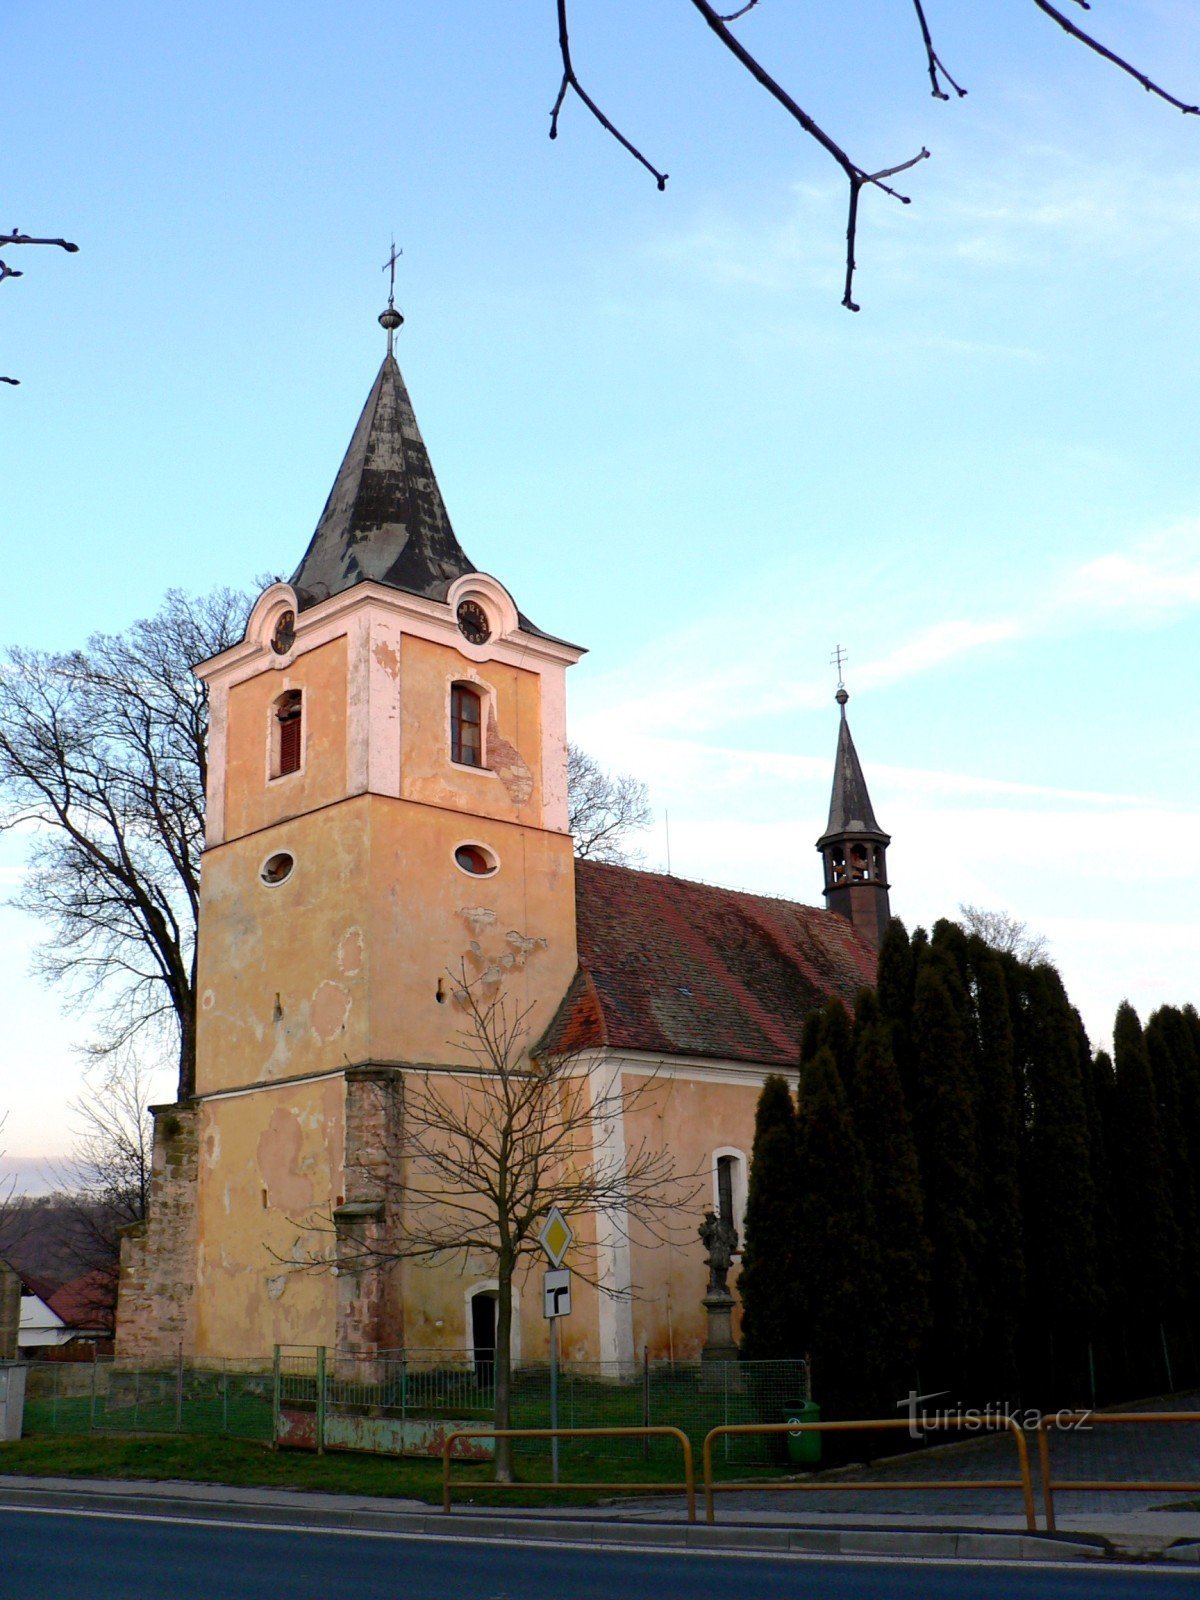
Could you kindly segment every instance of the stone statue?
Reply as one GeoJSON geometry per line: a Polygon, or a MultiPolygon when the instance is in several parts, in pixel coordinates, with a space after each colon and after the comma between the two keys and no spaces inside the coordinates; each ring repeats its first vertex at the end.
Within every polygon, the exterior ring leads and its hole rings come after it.
{"type": "Polygon", "coordinates": [[[731,1222],[709,1210],[698,1232],[707,1252],[706,1260],[710,1273],[707,1293],[711,1296],[728,1296],[727,1275],[739,1242],[737,1230],[731,1222]]]}

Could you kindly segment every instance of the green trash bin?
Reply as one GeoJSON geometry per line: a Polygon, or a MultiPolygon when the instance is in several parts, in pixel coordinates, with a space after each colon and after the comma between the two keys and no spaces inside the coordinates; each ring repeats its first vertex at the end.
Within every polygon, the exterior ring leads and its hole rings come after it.
{"type": "MultiPolygon", "coordinates": [[[[794,1464],[813,1466],[821,1460],[821,1433],[813,1431],[798,1431],[786,1435],[788,1460],[794,1464]]],[[[787,1404],[783,1411],[783,1420],[790,1423],[812,1423],[820,1421],[820,1406],[811,1400],[797,1400],[787,1404]]]]}

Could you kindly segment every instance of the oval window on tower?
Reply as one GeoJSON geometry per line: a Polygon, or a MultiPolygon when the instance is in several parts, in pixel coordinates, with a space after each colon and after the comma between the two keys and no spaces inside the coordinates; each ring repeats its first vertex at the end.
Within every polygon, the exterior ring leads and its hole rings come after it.
{"type": "Polygon", "coordinates": [[[462,871],[474,876],[490,876],[498,870],[498,863],[493,853],[481,845],[468,843],[458,846],[454,853],[455,862],[462,871]]]}
{"type": "Polygon", "coordinates": [[[289,852],[276,852],[267,858],[260,870],[261,881],[268,886],[275,886],[284,882],[290,877],[295,865],[294,858],[289,852]]]}

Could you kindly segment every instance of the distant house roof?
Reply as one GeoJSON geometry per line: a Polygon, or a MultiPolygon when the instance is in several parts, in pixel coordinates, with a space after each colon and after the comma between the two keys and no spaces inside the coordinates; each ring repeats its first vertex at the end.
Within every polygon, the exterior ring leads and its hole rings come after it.
{"type": "Polygon", "coordinates": [[[575,862],[579,971],[538,1049],[544,1053],[598,1047],[794,1067],[804,1017],[835,994],[850,1002],[861,987],[875,983],[877,955],[845,918],[819,908],[584,859],[575,862]]]}
{"type": "Polygon", "coordinates": [[[47,1302],[50,1308],[68,1328],[81,1333],[110,1333],[113,1327],[117,1275],[114,1269],[96,1268],[85,1273],[67,1283],[53,1293],[47,1302]]]}
{"type": "Polygon", "coordinates": [[[73,1335],[65,1326],[62,1319],[49,1306],[50,1293],[39,1293],[33,1286],[34,1281],[21,1274],[22,1290],[17,1346],[22,1351],[62,1345],[69,1342],[73,1335]]]}

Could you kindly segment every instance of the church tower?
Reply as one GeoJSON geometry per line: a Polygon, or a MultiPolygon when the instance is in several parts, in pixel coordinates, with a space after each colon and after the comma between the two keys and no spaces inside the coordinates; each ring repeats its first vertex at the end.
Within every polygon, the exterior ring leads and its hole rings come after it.
{"type": "Polygon", "coordinates": [[[846,717],[847,691],[840,683],[835,698],[842,709],[827,830],[816,843],[824,864],[824,896],[829,910],[848,919],[869,943],[878,950],[890,921],[886,850],[891,838],[878,825],[846,717]]]}
{"type": "Polygon", "coordinates": [[[389,345],[311,541],[290,582],[275,581],[256,601],[242,642],[196,669],[209,691],[210,730],[206,836],[199,915],[195,1308],[190,1344],[197,1354],[256,1355],[278,1343],[367,1349],[440,1344],[439,1329],[461,1321],[462,1286],[427,1286],[414,1313],[399,1273],[321,1274],[293,1270],[315,1242],[304,1221],[317,1216],[360,1241],[385,1224],[386,1185],[371,1182],[406,1069],[463,1070],[463,982],[520,1010],[535,1040],[576,972],[574,861],[568,829],[565,672],[584,652],[543,632],[521,613],[502,582],[477,570],[456,539],[391,345],[401,315],[391,307],[381,317],[389,345]]]}

